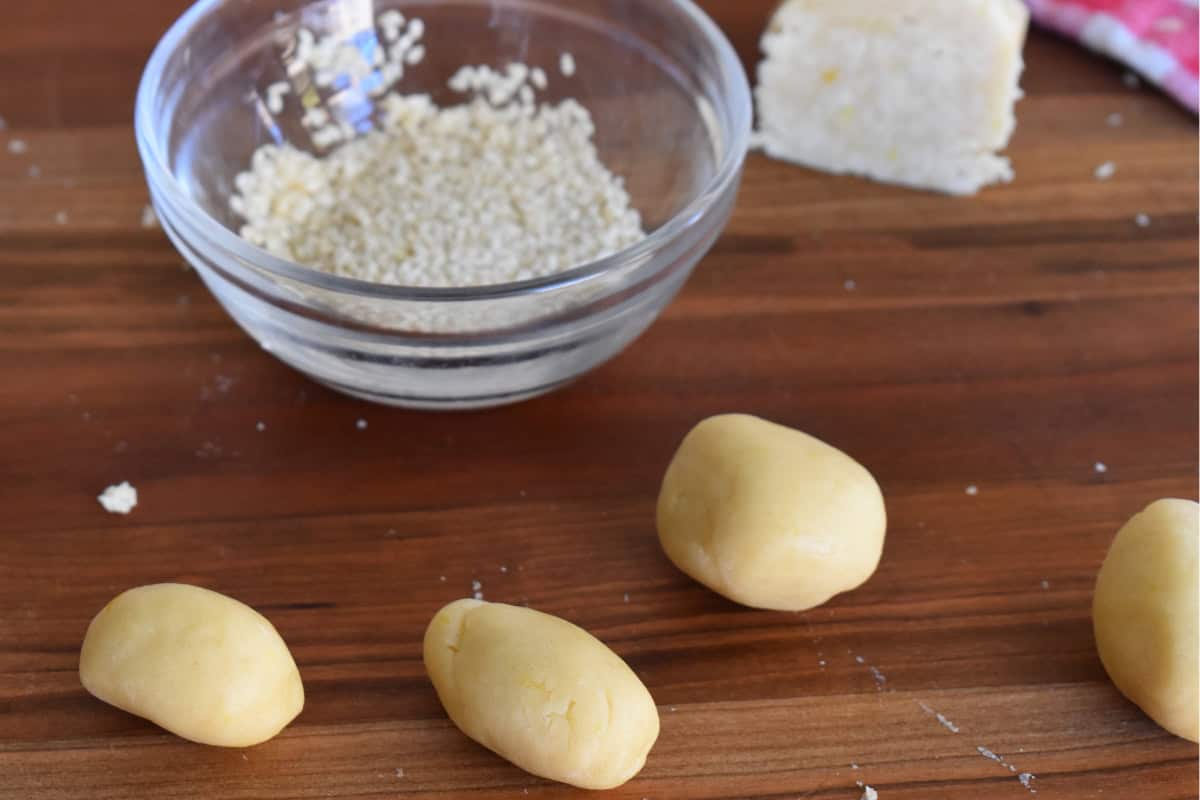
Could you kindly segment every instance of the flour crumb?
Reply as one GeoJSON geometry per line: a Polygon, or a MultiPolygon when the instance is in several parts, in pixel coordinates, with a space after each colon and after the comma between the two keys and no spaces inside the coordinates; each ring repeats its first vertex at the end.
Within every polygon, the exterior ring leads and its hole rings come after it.
{"type": "Polygon", "coordinates": [[[20,155],[28,152],[28,144],[24,139],[15,138],[8,141],[7,146],[8,152],[13,155],[20,155]]]}
{"type": "Polygon", "coordinates": [[[560,58],[560,71],[563,76],[569,78],[575,76],[577,69],[577,63],[572,53],[568,52],[563,52],[560,58]]]}
{"type": "Polygon", "coordinates": [[[478,580],[474,580],[472,583],[472,595],[475,600],[483,601],[484,597],[482,583],[478,580]]]}
{"type": "Polygon", "coordinates": [[[127,515],[138,505],[138,497],[137,490],[128,482],[124,482],[118,485],[109,486],[98,498],[99,502],[106,511],[114,514],[127,515]]]}
{"type": "Polygon", "coordinates": [[[1052,587],[1050,581],[1046,580],[1042,580],[1040,585],[1043,590],[1048,590],[1052,587]]]}
{"type": "Polygon", "coordinates": [[[395,774],[396,778],[401,779],[405,777],[405,772],[403,768],[397,767],[395,770],[395,774]]]}
{"type": "Polygon", "coordinates": [[[877,689],[882,689],[887,681],[886,676],[876,666],[869,666],[869,669],[877,686],[877,689]]]}
{"type": "Polygon", "coordinates": [[[972,496],[973,497],[979,495],[979,487],[975,485],[970,485],[966,487],[965,492],[968,496],[972,496]]]}
{"type": "Polygon", "coordinates": [[[151,205],[145,205],[141,212],[140,223],[140,227],[144,229],[153,229],[160,227],[156,213],[151,205]]]}
{"type": "Polygon", "coordinates": [[[1106,161],[1097,166],[1094,171],[1094,176],[1097,180],[1104,181],[1108,180],[1114,177],[1117,171],[1117,165],[1111,161],[1106,161]]]}
{"type": "Polygon", "coordinates": [[[1135,217],[1135,224],[1140,228],[1148,228],[1152,223],[1151,217],[1145,213],[1138,213],[1135,217]]]}
{"type": "Polygon", "coordinates": [[[1103,462],[1096,462],[1094,465],[1094,471],[1099,474],[1104,474],[1108,472],[1108,466],[1103,462]]]}
{"type": "Polygon", "coordinates": [[[441,575],[440,577],[439,575],[439,582],[443,583],[447,582],[447,578],[445,575],[441,575]]]}
{"type": "Polygon", "coordinates": [[[878,800],[879,796],[877,791],[869,785],[863,787],[863,793],[860,800],[878,800]]]}
{"type": "Polygon", "coordinates": [[[359,419],[356,423],[356,429],[360,431],[364,431],[368,429],[369,425],[368,421],[364,419],[359,419]]]}
{"type": "Polygon", "coordinates": [[[918,704],[926,714],[934,716],[940,725],[949,731],[956,734],[960,733],[961,728],[944,715],[931,707],[922,701],[918,701],[918,704]]]}
{"type": "Polygon", "coordinates": [[[260,421],[256,423],[255,428],[257,432],[264,432],[267,430],[267,426],[264,422],[260,421]]]}
{"type": "Polygon", "coordinates": [[[506,565],[502,565],[498,568],[501,574],[507,574],[509,570],[509,569],[506,565]]]}
{"type": "Polygon", "coordinates": [[[627,605],[630,601],[630,594],[627,592],[623,594],[623,602],[627,605]]]}
{"type": "Polygon", "coordinates": [[[856,281],[852,279],[847,279],[844,283],[844,287],[845,291],[850,292],[854,291],[859,287],[856,281]]]}
{"type": "Polygon", "coordinates": [[[1106,117],[1106,122],[1109,127],[1120,127],[1123,125],[1124,119],[1123,115],[1118,112],[1113,112],[1106,117]]]}
{"type": "Polygon", "coordinates": [[[977,750],[980,755],[990,760],[996,761],[998,763],[1002,763],[1001,757],[984,746],[977,746],[977,750]]]}
{"type": "Polygon", "coordinates": [[[32,179],[36,179],[40,178],[42,174],[42,170],[40,166],[36,164],[31,164],[28,169],[27,172],[28,177],[32,179]]]}
{"type": "Polygon", "coordinates": [[[858,770],[860,769],[859,765],[855,762],[850,762],[850,766],[852,770],[858,770]]]}
{"type": "Polygon", "coordinates": [[[1036,778],[1036,775],[1027,772],[1023,772],[1018,775],[1018,779],[1022,786],[1032,793],[1036,793],[1037,790],[1031,785],[1036,778]]]}
{"type": "Polygon", "coordinates": [[[69,213],[60,209],[55,215],[54,220],[56,224],[61,226],[69,223],[69,213]]]}

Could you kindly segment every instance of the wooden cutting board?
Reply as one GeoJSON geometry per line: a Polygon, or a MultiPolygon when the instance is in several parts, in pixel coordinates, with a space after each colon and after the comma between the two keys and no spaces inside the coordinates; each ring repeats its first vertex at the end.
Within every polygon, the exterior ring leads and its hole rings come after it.
{"type": "MultiPolygon", "coordinates": [[[[1094,650],[1088,613],[1094,576],[1115,530],[1152,499],[1197,494],[1197,120],[1150,90],[1127,88],[1121,69],[1046,34],[1033,33],[1013,155],[1018,181],[965,201],[831,177],[751,156],[739,208],[727,232],[663,320],[627,354],[564,392],[511,409],[441,417],[372,407],[329,393],[270,359],[226,318],[159,231],[139,226],[146,194],[129,125],[137,76],[156,38],[185,5],[181,0],[14,2],[0,31],[0,112],[29,152],[0,158],[0,797],[6,800],[177,798],[585,797],[530,777],[463,738],[444,718],[419,661],[422,630],[435,610],[480,582],[487,599],[525,603],[583,624],[630,661],[662,706],[662,735],[641,777],[608,798],[860,798],[862,780],[887,800],[958,798],[1196,798],[1197,747],[1162,732],[1109,686],[1094,650]],[[682,576],[661,556],[652,527],[657,482],[679,438],[703,416],[745,410],[805,429],[849,451],[876,472],[887,494],[891,529],[881,570],[865,588],[806,615],[763,613],[735,607],[682,576]],[[77,650],[89,618],[120,589],[162,580],[192,581],[236,596],[268,614],[294,649],[308,688],[306,712],[279,740],[243,753],[192,746],[88,697],[77,684],[77,650]],[[138,486],[143,502],[128,519],[103,514],[94,496],[122,479],[138,486]],[[1112,181],[1092,177],[1103,161],[1118,165],[1112,181]]],[[[772,2],[710,0],[707,5],[750,61],[772,2]]]]}

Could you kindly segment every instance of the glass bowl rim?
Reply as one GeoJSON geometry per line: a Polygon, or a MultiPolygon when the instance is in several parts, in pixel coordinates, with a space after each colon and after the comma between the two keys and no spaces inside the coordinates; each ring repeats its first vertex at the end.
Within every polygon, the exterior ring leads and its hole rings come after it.
{"type": "Polygon", "coordinates": [[[678,238],[706,215],[740,173],[747,155],[753,121],[751,90],[743,66],[727,36],[693,0],[659,0],[684,13],[716,54],[721,75],[732,84],[732,92],[722,100],[733,122],[732,130],[722,130],[725,146],[716,172],[699,192],[680,210],[640,242],[608,256],[553,275],[519,282],[467,287],[418,287],[377,283],[331,274],[276,256],[252,244],[216,220],[185,191],[171,169],[154,133],[157,127],[153,107],[168,62],[195,26],[226,0],[198,0],[177,19],[158,42],[141,76],[135,104],[135,135],[152,193],[164,192],[199,229],[201,233],[245,262],[276,276],[327,291],[373,299],[434,302],[493,300],[544,293],[587,283],[629,263],[644,259],[645,263],[634,270],[635,274],[660,268],[652,255],[678,238]]]}

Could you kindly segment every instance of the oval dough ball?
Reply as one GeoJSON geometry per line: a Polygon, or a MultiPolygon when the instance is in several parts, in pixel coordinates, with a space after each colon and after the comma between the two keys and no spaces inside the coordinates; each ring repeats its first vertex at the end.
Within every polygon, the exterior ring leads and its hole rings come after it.
{"type": "Polygon", "coordinates": [[[1188,500],[1166,499],[1154,503],[1120,529],[1100,571],[1094,596],[1093,621],[1099,655],[1112,681],[1120,691],[1167,731],[1195,742],[1198,738],[1198,719],[1200,672],[1200,642],[1198,638],[1198,609],[1200,598],[1197,561],[1200,542],[1200,505],[1188,500]]]}
{"type": "Polygon", "coordinates": [[[198,743],[228,747],[248,747],[271,739],[299,714],[305,702],[300,674],[286,645],[270,622],[250,607],[218,593],[189,585],[163,584],[137,588],[124,592],[102,609],[89,626],[80,655],[80,678],[85,688],[98,699],[153,722],[179,736],[198,743]]]}
{"type": "Polygon", "coordinates": [[[647,689],[620,657],[586,631],[561,619],[529,609],[462,599],[443,608],[430,623],[424,639],[424,665],[451,720],[470,738],[534,775],[588,789],[610,789],[624,784],[641,770],[660,730],[657,709],[647,689]]]}
{"type": "Polygon", "coordinates": [[[844,453],[804,433],[744,414],[708,418],[688,434],[666,472],[658,501],[657,524],[661,545],[672,562],[689,576],[735,602],[758,608],[799,612],[819,606],[837,594],[857,588],[874,573],[881,557],[886,527],[886,515],[881,489],[868,471],[844,453]]]}

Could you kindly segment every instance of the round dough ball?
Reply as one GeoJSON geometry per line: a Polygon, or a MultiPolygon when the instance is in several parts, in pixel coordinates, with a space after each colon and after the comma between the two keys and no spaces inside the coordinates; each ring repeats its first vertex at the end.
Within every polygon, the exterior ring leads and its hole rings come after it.
{"type": "Polygon", "coordinates": [[[836,595],[859,587],[876,571],[882,552],[887,523],[882,492],[870,472],[845,454],[807,434],[747,415],[726,415],[705,420],[688,434],[666,472],[657,506],[657,527],[661,545],[672,562],[686,574],[733,601],[755,608],[800,611],[820,606],[836,595]]]}
{"type": "Polygon", "coordinates": [[[1200,643],[1197,638],[1200,595],[1197,561],[1200,542],[1200,505],[1190,500],[1166,499],[1154,503],[1127,523],[1117,535],[1098,575],[1093,608],[1093,622],[1099,656],[1115,686],[1163,728],[1181,737],[1197,742],[1200,672],[1200,643]]]}
{"type": "Polygon", "coordinates": [[[624,784],[641,770],[659,732],[659,718],[651,695],[630,668],[606,646],[585,631],[561,619],[529,609],[462,599],[443,608],[431,621],[424,639],[424,665],[451,720],[470,738],[532,774],[586,789],[610,789],[624,784]]]}
{"type": "Polygon", "coordinates": [[[197,586],[162,584],[130,589],[108,603],[90,623],[80,655],[80,679],[86,689],[98,699],[148,720],[185,739],[204,744],[227,747],[249,747],[273,738],[302,711],[305,696],[298,669],[285,643],[269,621],[249,607],[233,599],[197,586]]]}

